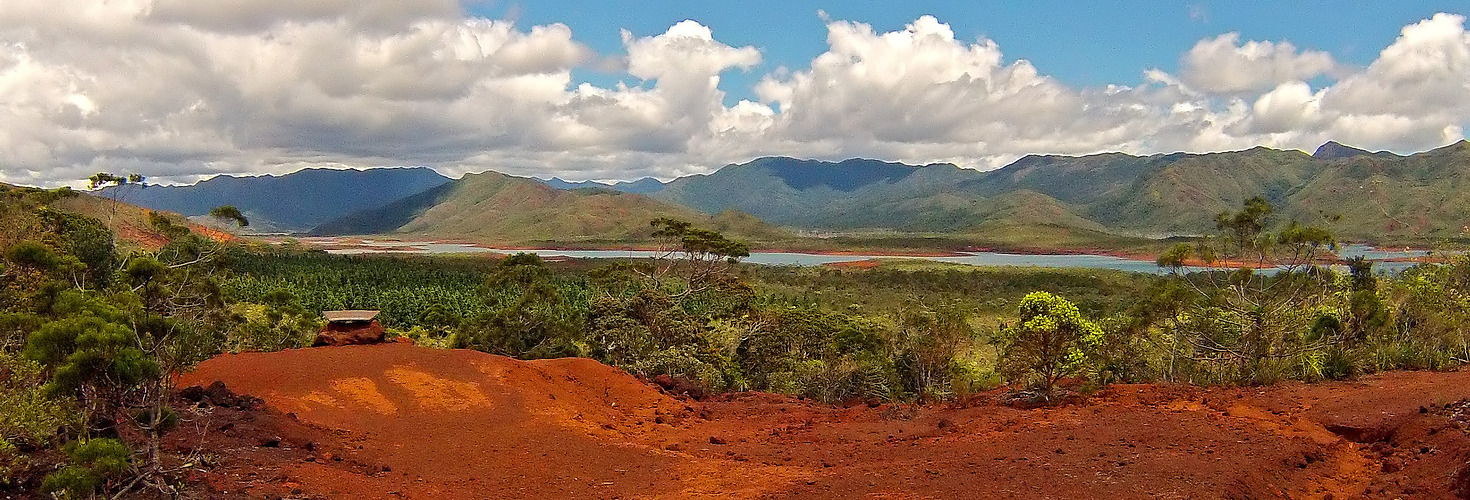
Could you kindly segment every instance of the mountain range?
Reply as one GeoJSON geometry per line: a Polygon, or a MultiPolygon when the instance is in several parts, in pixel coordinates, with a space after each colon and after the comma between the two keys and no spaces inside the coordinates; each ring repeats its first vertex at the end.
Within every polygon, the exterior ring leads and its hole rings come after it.
{"type": "Polygon", "coordinates": [[[283,175],[241,176],[220,175],[191,185],[170,186],[156,185],[127,185],[104,188],[99,195],[151,209],[175,212],[188,217],[204,215],[217,206],[232,205],[240,209],[256,232],[306,232],[321,224],[353,212],[378,208],[403,198],[446,183],[452,180],[428,168],[413,167],[409,168],[377,168],[362,170],[310,168],[283,175]]]}
{"type": "Polygon", "coordinates": [[[491,172],[466,175],[462,178],[405,198],[376,209],[360,211],[321,225],[312,231],[313,235],[344,235],[389,234],[403,237],[466,240],[504,245],[581,245],[648,240],[652,231],[649,221],[663,217],[691,221],[747,240],[766,241],[788,238],[790,234],[733,211],[711,215],[644,196],[606,188],[556,189],[535,180],[491,172]]]}
{"type": "Polygon", "coordinates": [[[592,181],[570,182],[554,177],[549,180],[540,180],[545,184],[554,188],[566,190],[592,188],[610,189],[633,194],[648,194],[663,189],[664,183],[652,177],[646,177],[633,181],[602,182],[592,181]]]}
{"type": "Polygon", "coordinates": [[[678,178],[650,196],[709,212],[732,209],[745,211],[775,225],[832,231],[887,230],[922,233],[981,234],[1001,226],[1057,226],[1094,231],[1153,236],[1202,233],[1213,229],[1215,213],[1238,208],[1249,197],[1262,196],[1276,206],[1278,220],[1323,225],[1346,239],[1391,241],[1462,236],[1470,211],[1470,197],[1462,195],[1470,182],[1470,142],[1465,141],[1409,156],[1360,150],[1335,143],[1324,144],[1315,154],[1259,147],[1241,151],[1201,154],[1180,153],[1139,156],[1113,152],[1076,157],[1032,154],[996,170],[982,172],[946,164],[912,166],[857,160],[829,163],[770,157],[726,167],[707,175],[678,178]],[[830,174],[838,179],[818,182],[811,179],[830,174]],[[841,174],[858,170],[862,175],[841,174]]]}
{"type": "Polygon", "coordinates": [[[1238,208],[1245,199],[1262,195],[1276,207],[1278,224],[1291,220],[1325,226],[1344,239],[1393,243],[1464,236],[1470,211],[1470,142],[1405,156],[1387,152],[1371,152],[1329,141],[1313,153],[1259,147],[1236,152],[1140,155],[1105,153],[1082,156],[1029,155],[997,170],[980,171],[943,163],[918,166],[862,158],[831,162],[771,156],[664,183],[652,178],[616,183],[545,181],[487,172],[452,181],[427,169],[309,170],[276,177],[218,177],[192,186],[136,189],[127,201],[191,215],[228,203],[285,229],[316,234],[389,234],[510,244],[621,241],[646,237],[648,219],[675,217],[726,228],[758,241],[784,240],[799,232],[833,235],[891,234],[935,236],[979,242],[1000,233],[1022,240],[1048,234],[1096,239],[1120,235],[1153,237],[1198,234],[1213,230],[1215,213],[1238,208]]]}

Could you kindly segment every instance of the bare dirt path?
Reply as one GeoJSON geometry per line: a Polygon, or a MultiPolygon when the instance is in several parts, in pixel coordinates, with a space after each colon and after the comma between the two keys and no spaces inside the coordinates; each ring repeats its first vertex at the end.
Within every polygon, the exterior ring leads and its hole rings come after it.
{"type": "Polygon", "coordinates": [[[1267,388],[1213,389],[1149,385],[1111,387],[1085,403],[1038,410],[1014,409],[979,399],[967,405],[833,407],[766,394],[739,394],[705,402],[686,402],[665,395],[618,370],[582,358],[526,362],[470,351],[431,350],[400,343],[230,355],[210,360],[181,380],[181,386],[222,381],[233,391],[263,398],[269,410],[241,416],[222,413],[205,418],[198,434],[174,443],[217,453],[218,465],[197,477],[211,486],[210,496],[334,498],[1238,498],[1453,498],[1452,477],[1470,457],[1462,400],[1470,397],[1470,373],[1404,372],[1326,384],[1286,384],[1267,388]]]}

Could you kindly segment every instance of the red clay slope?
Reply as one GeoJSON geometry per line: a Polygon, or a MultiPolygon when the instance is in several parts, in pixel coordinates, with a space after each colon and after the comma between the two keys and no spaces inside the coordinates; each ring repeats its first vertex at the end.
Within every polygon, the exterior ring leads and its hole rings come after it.
{"type": "Polygon", "coordinates": [[[280,470],[266,481],[298,490],[303,497],[360,498],[1272,498],[1451,498],[1451,477],[1470,456],[1459,401],[1470,396],[1470,373],[1397,373],[1351,382],[1242,390],[1155,386],[1114,386],[1085,404],[1052,409],[1019,410],[983,402],[972,406],[834,408],[772,395],[744,394],[716,402],[687,403],[667,397],[620,371],[585,359],[522,361],[470,351],[431,350],[398,343],[228,355],[202,363],[181,385],[224,381],[233,391],[262,397],[269,406],[323,431],[309,454],[234,453],[212,482],[259,498],[270,495],[243,480],[249,470],[280,470]]]}

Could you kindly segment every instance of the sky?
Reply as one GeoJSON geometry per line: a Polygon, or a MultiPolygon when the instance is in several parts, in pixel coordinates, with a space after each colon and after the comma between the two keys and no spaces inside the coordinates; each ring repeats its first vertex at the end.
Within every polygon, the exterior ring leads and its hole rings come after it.
{"type": "Polygon", "coordinates": [[[515,175],[599,180],[678,177],[772,154],[834,160],[858,157],[992,169],[1029,154],[1212,152],[1263,146],[1310,151],[1327,140],[1409,154],[1464,140],[1470,121],[1470,41],[1463,3],[1422,1],[1370,2],[1063,2],[689,1],[313,0],[54,0],[46,2],[0,2],[0,181],[43,186],[74,184],[95,172],[140,173],[157,182],[188,182],[217,174],[285,173],[306,167],[430,166],[450,176],[490,169],[515,175]]]}

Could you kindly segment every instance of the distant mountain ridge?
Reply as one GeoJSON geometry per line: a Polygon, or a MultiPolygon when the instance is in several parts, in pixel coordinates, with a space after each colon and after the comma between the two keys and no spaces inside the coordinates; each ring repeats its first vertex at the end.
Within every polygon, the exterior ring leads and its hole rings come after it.
{"type": "Polygon", "coordinates": [[[462,178],[376,209],[361,211],[321,225],[311,233],[319,236],[387,234],[405,237],[467,240],[500,245],[550,245],[607,242],[628,242],[649,241],[652,231],[649,222],[655,218],[668,217],[686,220],[749,240],[762,241],[789,238],[789,234],[732,210],[710,215],[641,195],[608,189],[556,189],[537,180],[511,176],[495,172],[466,175],[462,178]]]}
{"type": "Polygon", "coordinates": [[[869,229],[923,233],[976,234],[997,228],[1044,225],[1132,234],[1195,234],[1211,230],[1215,213],[1236,208],[1248,197],[1263,196],[1277,206],[1278,219],[1323,225],[1346,238],[1366,240],[1464,236],[1464,222],[1470,219],[1470,198],[1462,195],[1470,185],[1470,143],[1464,142],[1408,156],[1362,150],[1330,141],[1313,154],[1259,147],[1241,151],[1202,154],[1180,153],[1137,156],[1117,152],[1079,156],[1028,155],[1002,168],[983,172],[942,164],[919,166],[850,160],[836,163],[773,157],[729,165],[712,173],[678,178],[652,196],[712,213],[732,209],[748,212],[770,223],[812,230],[852,230],[869,229]]]}
{"type": "Polygon", "coordinates": [[[219,205],[235,205],[252,221],[252,226],[288,232],[303,232],[346,214],[366,209],[378,208],[403,198],[449,182],[449,178],[425,167],[398,167],[360,170],[344,169],[310,168],[278,176],[241,177],[222,175],[186,186],[132,185],[102,189],[98,194],[150,209],[176,212],[186,216],[204,215],[219,205]]]}
{"type": "Polygon", "coordinates": [[[548,180],[536,179],[543,183],[554,188],[566,190],[595,188],[610,189],[633,194],[649,194],[664,189],[664,183],[652,177],[645,177],[632,181],[619,181],[610,183],[593,181],[572,182],[563,180],[558,177],[554,177],[548,180]]]}
{"type": "Polygon", "coordinates": [[[1366,155],[1377,156],[1399,157],[1400,155],[1385,151],[1372,152],[1362,149],[1344,145],[1335,141],[1329,141],[1321,146],[1312,153],[1312,157],[1319,159],[1332,159],[1347,158],[1366,155]]]}
{"type": "Polygon", "coordinates": [[[607,241],[637,238],[652,217],[670,216],[741,228],[746,233],[777,239],[788,236],[770,225],[824,234],[883,233],[980,237],[1000,232],[1023,237],[1031,233],[1167,236],[1197,234],[1212,230],[1214,213],[1235,209],[1247,198],[1264,195],[1277,209],[1276,222],[1292,220],[1324,226],[1347,240],[1395,242],[1426,238],[1469,237],[1470,142],[1463,142],[1407,156],[1327,142],[1312,153],[1257,147],[1246,150],[1203,154],[1178,153],[1137,156],[1120,152],[1079,156],[1029,155],[997,170],[979,171],[942,163],[919,166],[863,158],[832,162],[781,157],[765,157],[664,183],[651,178],[613,184],[520,178],[487,171],[452,181],[424,169],[367,170],[348,174],[310,170],[278,177],[247,178],[219,177],[188,188],[138,188],[126,201],[191,215],[221,204],[235,204],[252,217],[294,228],[314,227],[317,234],[399,234],[502,242],[607,241]],[[169,195],[178,192],[195,206],[168,205],[169,195]],[[417,178],[417,183],[400,184],[379,176],[417,178]],[[303,199],[316,203],[316,207],[297,207],[303,199]],[[232,200],[244,193],[251,204],[232,200]]]}

